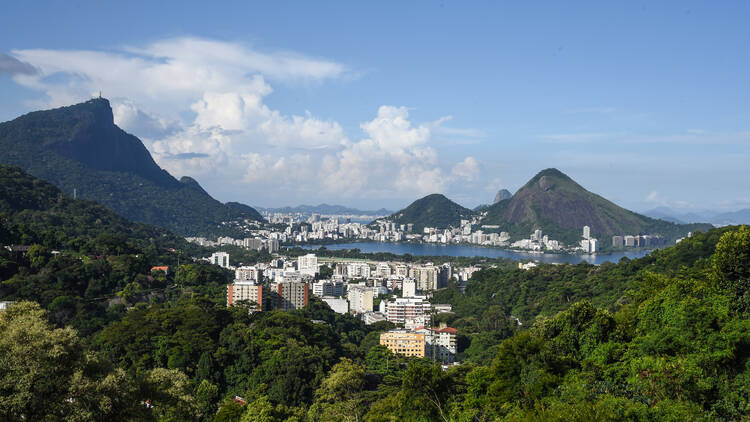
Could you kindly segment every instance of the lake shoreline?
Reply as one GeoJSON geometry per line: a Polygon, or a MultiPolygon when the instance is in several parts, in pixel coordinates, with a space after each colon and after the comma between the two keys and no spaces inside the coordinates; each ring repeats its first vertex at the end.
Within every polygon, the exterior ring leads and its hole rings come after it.
{"type": "Polygon", "coordinates": [[[359,241],[357,242],[310,244],[296,245],[304,249],[313,250],[323,247],[329,250],[343,250],[358,249],[363,253],[391,253],[395,255],[432,256],[476,257],[495,258],[506,258],[518,261],[531,261],[544,263],[559,264],[567,263],[572,264],[584,262],[597,265],[607,262],[618,262],[621,258],[636,259],[648,255],[652,250],[642,250],[609,252],[605,254],[592,254],[588,255],[565,253],[557,253],[513,250],[494,247],[459,245],[429,244],[424,243],[359,241]]]}

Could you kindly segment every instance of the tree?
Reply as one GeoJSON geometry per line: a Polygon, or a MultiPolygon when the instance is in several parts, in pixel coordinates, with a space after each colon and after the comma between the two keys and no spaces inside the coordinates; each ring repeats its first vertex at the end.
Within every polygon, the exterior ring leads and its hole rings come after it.
{"type": "Polygon", "coordinates": [[[198,386],[196,390],[196,402],[204,421],[212,421],[217,410],[217,402],[219,395],[219,391],[218,387],[207,380],[207,379],[203,379],[198,386]]]}
{"type": "Polygon", "coordinates": [[[730,292],[734,299],[734,308],[740,312],[750,312],[750,227],[741,225],[738,229],[724,233],[717,244],[714,256],[714,273],[717,278],[720,287],[730,292]]]}
{"type": "Polygon", "coordinates": [[[179,370],[160,368],[156,368],[147,373],[144,380],[144,392],[153,407],[153,412],[159,421],[174,422],[197,419],[200,412],[191,388],[189,378],[179,370]]]}
{"type": "Polygon", "coordinates": [[[74,330],[68,327],[55,329],[48,323],[46,314],[35,302],[19,302],[9,307],[0,318],[0,420],[44,420],[50,419],[81,420],[127,420],[142,413],[144,408],[137,405],[136,386],[120,369],[113,370],[109,364],[86,352],[83,344],[74,330]]]}
{"type": "Polygon", "coordinates": [[[364,366],[357,364],[346,358],[342,358],[342,360],[334,366],[315,393],[316,400],[308,413],[311,420],[318,421],[351,421],[356,422],[362,420],[365,412],[365,405],[362,395],[366,383],[364,366]]]}

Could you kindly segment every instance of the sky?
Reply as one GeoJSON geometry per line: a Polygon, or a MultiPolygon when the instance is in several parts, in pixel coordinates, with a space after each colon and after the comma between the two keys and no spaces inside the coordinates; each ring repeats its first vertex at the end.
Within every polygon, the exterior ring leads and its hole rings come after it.
{"type": "Polygon", "coordinates": [[[217,199],[265,207],[326,203],[370,209],[397,209],[424,195],[439,192],[467,207],[491,202],[499,188],[515,191],[540,170],[555,166],[588,189],[637,212],[665,205],[679,211],[710,210],[728,211],[750,206],[750,2],[723,2],[503,2],[499,1],[257,2],[47,2],[28,1],[0,3],[0,122],[30,111],[68,105],[102,94],[111,101],[116,124],[142,140],[159,165],[176,177],[192,176],[217,199]]]}

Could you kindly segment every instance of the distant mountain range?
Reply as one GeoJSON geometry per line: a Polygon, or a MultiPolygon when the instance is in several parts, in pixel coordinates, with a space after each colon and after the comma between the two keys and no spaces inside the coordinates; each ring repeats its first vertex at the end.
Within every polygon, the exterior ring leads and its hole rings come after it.
{"type": "Polygon", "coordinates": [[[682,212],[671,209],[667,207],[658,207],[644,212],[644,214],[654,218],[659,218],[678,223],[690,223],[705,222],[720,226],[729,225],[746,224],[750,224],[750,208],[731,212],[698,211],[690,212],[682,212]]]}
{"type": "Polygon", "coordinates": [[[107,99],[98,98],[68,107],[30,113],[8,122],[0,123],[0,163],[20,167],[30,174],[53,183],[68,195],[96,201],[130,220],[158,225],[181,235],[208,235],[227,234],[220,224],[222,221],[243,219],[262,220],[261,216],[254,208],[238,203],[223,204],[210,196],[194,179],[187,177],[177,180],[156,164],[142,142],[136,137],[125,132],[114,124],[112,110],[107,99]]]}
{"type": "Polygon", "coordinates": [[[551,237],[569,244],[575,243],[580,239],[583,226],[588,225],[593,236],[602,238],[602,242],[609,242],[608,238],[614,235],[639,234],[659,234],[671,241],[692,231],[711,229],[711,224],[678,224],[641,215],[618,206],[602,197],[588,191],[558,169],[546,169],[536,175],[512,196],[488,206],[481,206],[474,210],[467,209],[439,194],[435,194],[419,199],[406,208],[391,215],[388,220],[401,224],[414,223],[416,231],[425,226],[443,228],[449,226],[457,227],[460,219],[467,219],[474,216],[480,218],[480,224],[498,226],[498,231],[508,231],[514,239],[526,237],[536,229],[540,229],[551,237]]]}
{"type": "Polygon", "coordinates": [[[294,207],[289,207],[270,208],[256,207],[256,209],[262,212],[291,214],[295,213],[310,214],[341,215],[346,215],[369,216],[375,217],[388,215],[394,212],[383,208],[377,210],[361,210],[338,205],[331,205],[323,203],[318,205],[301,205],[294,207]]]}

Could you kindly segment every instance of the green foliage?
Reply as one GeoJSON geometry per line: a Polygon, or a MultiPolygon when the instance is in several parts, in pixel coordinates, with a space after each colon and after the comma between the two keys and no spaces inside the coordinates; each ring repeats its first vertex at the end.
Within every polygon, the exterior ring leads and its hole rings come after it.
{"type": "Polygon", "coordinates": [[[0,317],[0,420],[56,420],[60,418],[68,420],[100,420],[108,418],[125,420],[142,413],[137,407],[137,387],[121,369],[115,369],[88,353],[72,328],[55,329],[47,322],[45,313],[36,303],[20,302],[9,307],[0,317]]]}
{"type": "MultiPolygon", "coordinates": [[[[502,264],[476,273],[462,294],[456,287],[434,292],[433,301],[453,304],[454,313],[435,317],[459,329],[459,358],[470,362],[444,370],[430,361],[399,356],[378,344],[379,333],[390,328],[386,322],[369,326],[348,315],[339,315],[314,297],[306,308],[290,312],[273,311],[250,314],[241,307],[225,308],[227,272],[215,266],[189,261],[175,266],[167,235],[158,240],[104,212],[102,225],[90,230],[74,227],[75,217],[63,196],[46,204],[48,186],[19,174],[19,194],[0,199],[4,212],[0,234],[7,242],[31,244],[25,256],[0,248],[0,298],[13,300],[34,299],[39,305],[21,301],[0,314],[0,420],[232,420],[342,421],[639,420],[744,420],[750,412],[750,322],[745,305],[750,259],[749,228],[728,227],[703,233],[641,259],[602,265],[543,265],[526,272],[502,264]],[[44,220],[53,216],[63,222],[60,233],[50,232],[44,220]],[[150,274],[155,264],[171,265],[170,274],[150,274]],[[226,399],[244,396],[247,406],[226,399]],[[129,302],[118,304],[117,291],[129,302]],[[74,234],[59,247],[66,233],[74,234]]],[[[96,212],[86,204],[81,212],[96,212]]]]}
{"type": "Polygon", "coordinates": [[[424,227],[446,228],[450,226],[455,227],[459,227],[461,219],[470,219],[474,214],[473,210],[463,207],[440,194],[432,194],[415,201],[407,207],[389,216],[388,220],[397,224],[414,224],[413,233],[421,233],[424,227]]]}
{"type": "Polygon", "coordinates": [[[95,201],[129,219],[164,227],[183,235],[240,235],[240,231],[219,224],[223,221],[262,220],[260,214],[250,207],[239,204],[223,204],[209,196],[194,180],[188,178],[178,181],[157,165],[139,139],[124,132],[113,123],[112,111],[106,99],[95,99],[77,105],[27,114],[9,122],[0,123],[0,163],[21,167],[27,172],[54,184],[71,197],[75,189],[79,197],[95,201]]]}
{"type": "Polygon", "coordinates": [[[733,307],[738,311],[744,313],[750,311],[750,226],[741,226],[738,230],[724,233],[716,246],[716,252],[714,256],[714,273],[721,287],[729,292],[733,300],[733,307]]]}

